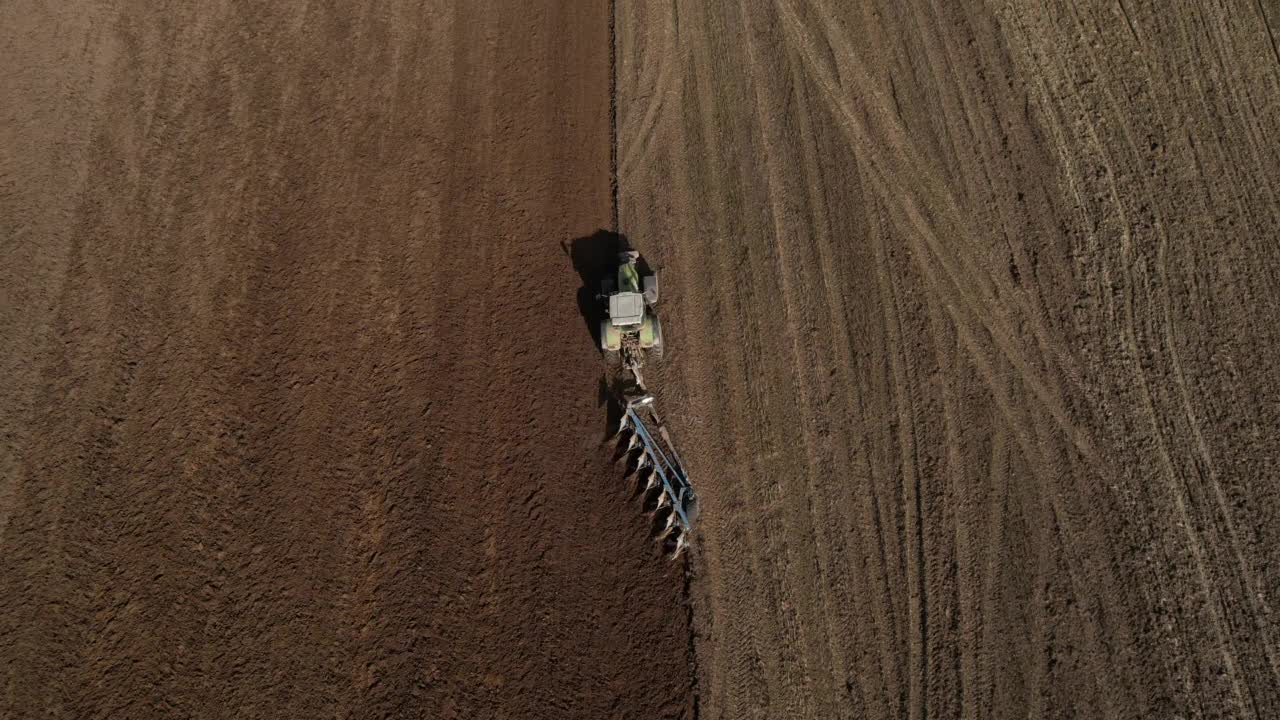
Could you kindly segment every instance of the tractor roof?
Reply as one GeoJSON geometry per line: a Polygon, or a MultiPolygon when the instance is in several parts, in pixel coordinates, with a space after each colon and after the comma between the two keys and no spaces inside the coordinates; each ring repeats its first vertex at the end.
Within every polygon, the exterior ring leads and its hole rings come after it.
{"type": "Polygon", "coordinates": [[[643,321],[644,311],[644,303],[643,294],[636,292],[620,292],[609,296],[609,313],[611,324],[615,326],[625,326],[638,325],[643,321]]]}

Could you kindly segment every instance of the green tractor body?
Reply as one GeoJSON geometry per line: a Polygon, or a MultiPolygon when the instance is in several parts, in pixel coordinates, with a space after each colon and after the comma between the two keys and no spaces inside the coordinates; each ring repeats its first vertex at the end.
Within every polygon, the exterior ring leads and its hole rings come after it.
{"type": "Polygon", "coordinates": [[[600,336],[602,350],[612,355],[620,355],[624,367],[635,372],[642,366],[646,352],[660,359],[663,348],[661,325],[653,309],[658,297],[657,275],[642,276],[637,266],[638,252],[628,251],[620,254],[617,272],[605,278],[601,294],[607,305],[607,317],[602,320],[600,336]]]}

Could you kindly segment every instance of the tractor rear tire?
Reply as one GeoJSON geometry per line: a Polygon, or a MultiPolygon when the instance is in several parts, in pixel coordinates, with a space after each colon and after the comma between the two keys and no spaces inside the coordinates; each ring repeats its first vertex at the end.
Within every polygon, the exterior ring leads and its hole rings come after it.
{"type": "Polygon", "coordinates": [[[653,328],[653,334],[654,338],[653,343],[649,351],[650,357],[655,360],[661,360],[664,352],[664,340],[661,325],[659,319],[656,315],[651,315],[651,319],[653,328]]]}
{"type": "Polygon", "coordinates": [[[600,349],[607,357],[617,357],[622,348],[623,340],[617,328],[615,328],[607,317],[601,320],[600,327],[600,349]]]}

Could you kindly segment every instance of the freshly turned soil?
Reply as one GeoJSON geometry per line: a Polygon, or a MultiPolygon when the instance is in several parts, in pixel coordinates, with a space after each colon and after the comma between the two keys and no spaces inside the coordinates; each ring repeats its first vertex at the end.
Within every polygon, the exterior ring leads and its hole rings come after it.
{"type": "Polygon", "coordinates": [[[282,717],[582,718],[683,717],[693,712],[682,566],[664,559],[606,444],[601,361],[581,318],[568,243],[611,225],[609,16],[604,3],[492,2],[476,3],[18,3],[0,30],[0,239],[0,717],[282,717]]]}

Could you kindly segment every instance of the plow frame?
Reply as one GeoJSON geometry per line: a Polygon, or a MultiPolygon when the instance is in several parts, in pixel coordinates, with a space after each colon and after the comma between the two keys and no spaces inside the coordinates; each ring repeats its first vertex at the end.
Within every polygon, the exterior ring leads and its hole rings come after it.
{"type": "Polygon", "coordinates": [[[678,454],[658,414],[653,407],[653,396],[646,394],[626,402],[619,432],[630,430],[633,434],[632,448],[638,440],[643,452],[640,467],[644,467],[646,457],[651,465],[653,474],[661,483],[663,495],[670,504],[672,512],[672,521],[680,526],[681,534],[679,541],[681,546],[687,544],[693,521],[696,516],[696,495],[678,454]]]}

